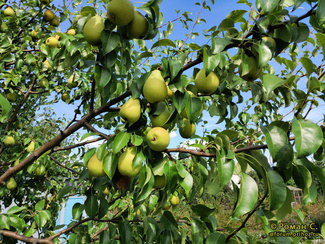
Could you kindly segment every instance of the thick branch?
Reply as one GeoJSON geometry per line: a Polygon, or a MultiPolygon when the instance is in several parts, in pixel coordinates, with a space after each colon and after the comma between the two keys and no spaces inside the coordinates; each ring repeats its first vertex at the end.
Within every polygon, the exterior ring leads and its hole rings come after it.
{"type": "Polygon", "coordinates": [[[0,235],[1,235],[13,238],[17,240],[24,241],[22,242],[29,243],[40,243],[53,244],[54,242],[50,241],[52,240],[44,239],[40,239],[36,238],[28,237],[18,234],[15,232],[10,231],[6,230],[0,230],[0,235]]]}
{"type": "Polygon", "coordinates": [[[27,157],[21,162],[17,165],[13,167],[8,169],[4,174],[0,176],[0,184],[4,185],[7,180],[14,175],[25,168],[32,164],[36,160],[43,154],[49,150],[57,146],[66,138],[84,126],[85,123],[91,121],[95,117],[100,114],[108,111],[111,106],[114,105],[120,101],[131,95],[131,91],[129,90],[123,94],[118,97],[111,100],[106,104],[99,108],[91,112],[86,115],[80,120],[74,124],[67,128],[50,141],[46,143],[27,157]]]}

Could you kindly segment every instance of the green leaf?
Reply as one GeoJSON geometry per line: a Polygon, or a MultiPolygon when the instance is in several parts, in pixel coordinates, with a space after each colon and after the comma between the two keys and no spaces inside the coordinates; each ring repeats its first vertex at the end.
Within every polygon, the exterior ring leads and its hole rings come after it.
{"type": "Polygon", "coordinates": [[[262,9],[264,12],[264,14],[266,14],[273,11],[276,7],[279,2],[276,0],[260,0],[260,4],[262,9]]]}
{"type": "Polygon", "coordinates": [[[49,217],[47,213],[43,211],[42,211],[38,213],[34,216],[35,223],[36,221],[37,226],[39,229],[43,227],[47,222],[49,220],[48,217],[49,217]]]}
{"type": "Polygon", "coordinates": [[[22,230],[23,228],[24,220],[20,218],[16,215],[9,215],[10,226],[11,226],[17,229],[18,230],[22,230]]]}
{"type": "Polygon", "coordinates": [[[176,230],[177,232],[178,227],[177,223],[170,211],[164,211],[164,212],[160,219],[161,224],[163,224],[164,228],[166,228],[168,230],[174,231],[176,230]]]}
{"type": "Polygon", "coordinates": [[[99,239],[100,237],[99,244],[111,244],[111,240],[109,234],[109,232],[107,231],[102,231],[102,234],[101,232],[99,239]]]}
{"type": "Polygon", "coordinates": [[[145,159],[146,158],[145,155],[144,155],[141,147],[138,147],[137,149],[137,153],[134,158],[132,162],[133,169],[134,168],[138,168],[137,167],[143,164],[143,162],[145,159]]]}
{"type": "Polygon", "coordinates": [[[79,219],[81,215],[84,210],[84,205],[83,205],[80,203],[75,203],[72,208],[72,218],[77,220],[79,219]]]}
{"type": "Polygon", "coordinates": [[[102,32],[101,36],[103,51],[103,55],[106,55],[113,50],[119,45],[120,41],[120,36],[118,33],[114,32],[111,32],[106,30],[102,32]]]}
{"type": "Polygon", "coordinates": [[[319,25],[324,25],[325,23],[325,0],[318,0],[318,6],[316,10],[316,18],[318,19],[319,25]]]}
{"type": "Polygon", "coordinates": [[[323,134],[321,128],[317,125],[310,121],[301,119],[299,120],[298,121],[295,117],[293,120],[292,127],[292,131],[295,137],[295,146],[297,153],[297,157],[300,158],[305,157],[311,154],[316,152],[322,143],[323,139],[323,134]]]}
{"type": "Polygon", "coordinates": [[[112,147],[113,151],[113,153],[117,153],[118,152],[127,145],[130,139],[131,135],[122,131],[115,136],[112,147]]]}
{"type": "Polygon", "coordinates": [[[323,237],[324,239],[325,235],[325,223],[323,223],[321,227],[321,234],[323,237]]]}
{"type": "Polygon", "coordinates": [[[172,46],[170,47],[176,48],[176,46],[174,42],[169,39],[161,39],[159,40],[153,44],[151,48],[149,49],[151,50],[156,47],[164,46],[168,47],[166,46],[172,46]]]}
{"type": "Polygon", "coordinates": [[[74,188],[74,186],[66,186],[60,190],[57,196],[57,199],[60,200],[74,188]]]}
{"type": "Polygon", "coordinates": [[[157,222],[153,219],[145,216],[143,224],[144,232],[146,235],[146,243],[150,244],[151,242],[152,244],[155,239],[157,234],[157,222]]]}
{"type": "Polygon", "coordinates": [[[205,70],[205,71],[207,75],[214,70],[219,63],[220,61],[220,54],[211,54],[209,50],[206,48],[204,48],[203,53],[203,62],[205,70]]]}
{"type": "Polygon", "coordinates": [[[186,92],[184,97],[184,94],[178,91],[177,90],[174,94],[172,100],[173,98],[173,105],[174,103],[176,110],[177,108],[178,113],[181,113],[182,109],[186,106],[187,102],[187,97],[189,96],[186,92]]]}
{"type": "Polygon", "coordinates": [[[98,65],[96,65],[95,68],[95,76],[96,86],[97,86],[99,90],[103,90],[108,83],[110,82],[111,78],[111,71],[108,69],[104,67],[102,67],[98,65]]]}
{"type": "Polygon", "coordinates": [[[268,46],[262,42],[259,46],[259,66],[261,66],[261,67],[266,65],[272,58],[272,52],[268,46]]]}
{"type": "Polygon", "coordinates": [[[0,105],[2,109],[2,115],[4,116],[8,114],[11,108],[10,102],[1,94],[0,95],[0,105]]]}
{"type": "Polygon", "coordinates": [[[280,208],[283,204],[285,202],[287,195],[286,197],[287,190],[286,185],[284,182],[282,178],[276,171],[272,170],[267,170],[266,174],[268,181],[269,202],[269,205],[270,211],[276,210],[280,208]]]}
{"type": "Polygon", "coordinates": [[[96,14],[96,12],[95,8],[89,6],[85,6],[87,7],[83,7],[80,11],[80,14],[83,16],[88,16],[89,14],[93,16],[97,15],[96,14]]]}
{"type": "Polygon", "coordinates": [[[203,243],[204,235],[204,226],[201,220],[195,217],[192,217],[191,220],[191,235],[193,243],[203,243]]]}
{"type": "Polygon", "coordinates": [[[45,206],[45,200],[43,200],[39,201],[37,204],[36,202],[35,209],[37,211],[38,211],[42,210],[45,206]]]}
{"type": "Polygon", "coordinates": [[[106,197],[101,197],[100,200],[100,204],[99,208],[98,217],[100,219],[104,217],[107,213],[109,207],[109,203],[108,202],[105,198],[106,197]]]}
{"type": "Polygon", "coordinates": [[[8,215],[12,214],[16,214],[24,210],[27,210],[27,208],[23,206],[22,207],[16,206],[11,207],[10,209],[8,209],[7,213],[8,215]]]}
{"type": "Polygon", "coordinates": [[[118,162],[118,158],[115,156],[117,155],[112,152],[110,152],[104,157],[103,166],[104,172],[107,174],[110,179],[111,180],[112,180],[115,173],[118,162]]]}
{"type": "Polygon", "coordinates": [[[192,205],[191,208],[193,212],[201,217],[207,217],[212,214],[215,210],[217,208],[208,208],[207,206],[200,204],[196,204],[198,205],[192,205]]]}
{"type": "Polygon", "coordinates": [[[135,146],[140,146],[143,142],[143,138],[141,136],[134,134],[131,136],[131,143],[135,146]]]}
{"type": "Polygon", "coordinates": [[[294,155],[294,154],[292,146],[289,141],[286,132],[281,128],[273,125],[269,125],[265,127],[261,126],[261,128],[266,138],[267,145],[269,150],[272,157],[275,162],[278,162],[278,167],[281,169],[285,169],[289,167],[291,162],[292,162],[294,155]]]}
{"type": "Polygon", "coordinates": [[[127,244],[131,243],[132,237],[133,236],[132,232],[132,228],[130,224],[127,220],[121,220],[118,226],[120,234],[121,240],[121,244],[127,244]]]}
{"type": "Polygon", "coordinates": [[[292,205],[291,207],[292,199],[292,195],[291,191],[287,188],[286,189],[286,198],[284,202],[280,208],[277,211],[275,215],[275,218],[279,221],[280,221],[286,217],[286,216],[292,212],[292,205]]]}
{"type": "Polygon", "coordinates": [[[214,232],[216,233],[210,233],[207,238],[206,243],[207,244],[214,244],[216,243],[221,244],[225,244],[226,242],[226,237],[224,233],[218,232],[214,232]]]}
{"type": "MultiPolygon", "coordinates": [[[[218,168],[218,174],[220,187],[224,186],[226,184],[230,181],[233,174],[235,165],[233,160],[227,160],[225,157],[225,155],[219,155],[217,156],[218,168]]],[[[223,154],[225,154],[224,150],[222,150],[223,154]]],[[[219,154],[218,152],[217,154],[219,154]]]]}
{"type": "Polygon", "coordinates": [[[93,218],[97,215],[99,208],[98,204],[98,200],[96,196],[93,192],[95,190],[91,190],[89,194],[88,193],[87,198],[84,205],[85,207],[86,214],[91,218],[93,218]]]}
{"type": "Polygon", "coordinates": [[[213,54],[217,54],[223,51],[226,46],[230,43],[230,40],[225,38],[216,37],[212,37],[212,52],[213,54]]]}
{"type": "Polygon", "coordinates": [[[323,58],[324,60],[325,58],[325,34],[323,33],[315,33],[315,34],[317,41],[318,45],[322,48],[323,58]]]}
{"type": "Polygon", "coordinates": [[[197,97],[190,97],[190,98],[186,106],[186,113],[191,123],[195,122],[200,116],[202,112],[202,107],[203,105],[201,100],[197,97]]]}
{"type": "Polygon", "coordinates": [[[315,68],[315,66],[310,59],[306,57],[302,57],[301,59],[300,57],[300,61],[304,68],[305,68],[307,75],[308,78],[311,74],[312,73],[314,72],[315,68]]]}
{"type": "Polygon", "coordinates": [[[258,189],[257,184],[253,178],[246,174],[241,172],[241,177],[239,194],[236,206],[233,212],[232,217],[238,217],[249,212],[253,209],[258,198],[258,189]]]}
{"type": "Polygon", "coordinates": [[[287,81],[284,79],[282,79],[272,74],[268,73],[264,75],[263,76],[263,83],[267,93],[267,99],[269,99],[271,94],[274,90],[276,88],[284,84],[287,81]]]}
{"type": "Polygon", "coordinates": [[[5,229],[9,230],[10,228],[10,221],[7,215],[0,215],[0,225],[1,229],[5,229]]]}

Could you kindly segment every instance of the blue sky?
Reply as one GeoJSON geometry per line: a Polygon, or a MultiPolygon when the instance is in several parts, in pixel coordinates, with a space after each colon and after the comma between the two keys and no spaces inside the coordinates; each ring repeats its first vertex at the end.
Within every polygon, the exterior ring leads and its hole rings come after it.
{"type": "MultiPolygon", "coordinates": [[[[163,0],[160,9],[164,16],[164,23],[175,20],[182,13],[186,11],[189,12],[189,16],[193,19],[193,23],[189,23],[189,30],[182,28],[182,24],[179,20],[174,22],[174,32],[168,37],[173,40],[177,39],[186,40],[186,35],[190,32],[199,13],[200,13],[200,17],[205,19],[206,23],[203,21],[195,25],[194,32],[197,32],[201,35],[193,40],[189,39],[188,38],[187,43],[195,42],[200,45],[208,43],[208,41],[203,34],[203,30],[219,24],[232,10],[241,9],[249,10],[247,6],[243,4],[236,4],[237,1],[229,0],[231,1],[215,1],[214,5],[211,4],[210,0],[206,1],[211,8],[211,12],[204,8],[201,13],[201,6],[195,5],[196,1],[167,0],[163,0]],[[174,10],[180,10],[179,14],[174,10]]],[[[74,115],[74,110],[79,103],[75,103],[74,105],[68,105],[61,101],[53,106],[53,107],[59,117],[72,118],[74,115]]],[[[209,122],[205,127],[209,129],[214,128],[218,128],[222,129],[222,124],[216,125],[218,117],[210,118],[207,112],[204,112],[204,119],[209,122]]],[[[181,141],[185,141],[177,134],[179,133],[171,133],[172,139],[169,147],[177,147],[181,141]]],[[[323,118],[321,111],[325,109],[321,107],[317,110],[311,112],[310,117],[315,122],[323,118]]],[[[64,32],[71,26],[66,22],[60,24],[61,31],[64,32]]],[[[197,134],[202,136],[203,132],[201,125],[202,123],[197,126],[197,134]]],[[[136,7],[141,6],[143,2],[132,1],[136,7]]],[[[289,108],[283,109],[283,114],[287,113],[293,108],[289,108]]],[[[304,82],[300,82],[301,88],[306,89],[304,82]]],[[[292,115],[289,115],[286,120],[292,119],[292,115]]],[[[149,46],[152,45],[151,41],[147,41],[149,46]]],[[[109,134],[114,132],[103,131],[103,132],[109,134]]],[[[192,70],[191,68],[187,74],[191,74],[192,70]]],[[[201,64],[196,67],[202,68],[202,64],[201,64]]],[[[54,4],[59,1],[55,0],[54,4]]],[[[163,29],[166,29],[166,25],[163,29]]],[[[279,67],[278,65],[274,67],[279,67]]]]}

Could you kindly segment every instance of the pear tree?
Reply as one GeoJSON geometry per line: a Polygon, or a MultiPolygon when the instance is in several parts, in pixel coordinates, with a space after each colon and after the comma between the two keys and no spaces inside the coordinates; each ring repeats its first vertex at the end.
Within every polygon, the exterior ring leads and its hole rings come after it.
{"type": "MultiPolygon", "coordinates": [[[[40,1],[28,0],[19,2],[7,0],[0,2],[0,200],[0,243],[180,243],[309,243],[305,236],[278,236],[270,234],[294,211],[302,224],[305,216],[302,211],[291,206],[292,196],[287,184],[293,184],[303,190],[302,205],[307,206],[322,199],[323,193],[317,191],[316,182],[325,190],[325,126],[321,108],[325,106],[325,0],[238,1],[224,18],[206,22],[205,16],[216,16],[220,2],[212,0],[188,3],[196,12],[176,10],[178,18],[168,19],[166,9],[172,11],[166,1],[152,0],[141,2],[128,0],[94,1],[40,1]],[[56,221],[63,208],[72,196],[83,196],[85,201],[73,205],[69,222],[59,226],[56,221]],[[226,189],[230,189],[233,200],[228,208],[227,223],[222,223],[217,200],[226,189]],[[256,234],[247,223],[254,220],[258,223],[261,232],[256,234]],[[179,133],[180,143],[174,146],[174,133],[179,133]],[[240,177],[240,185],[235,185],[233,175],[240,177]],[[204,201],[208,195],[213,201],[204,201]]],[[[324,225],[318,228],[318,239],[325,237],[324,225]]]]}

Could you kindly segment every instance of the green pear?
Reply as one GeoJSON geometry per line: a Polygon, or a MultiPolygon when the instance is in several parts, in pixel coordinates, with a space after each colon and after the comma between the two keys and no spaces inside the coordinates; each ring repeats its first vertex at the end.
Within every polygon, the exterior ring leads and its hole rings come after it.
{"type": "Polygon", "coordinates": [[[215,92],[219,85],[219,79],[216,74],[212,71],[206,77],[205,68],[202,68],[197,74],[195,78],[195,86],[200,93],[207,95],[209,95],[215,92]]]}
{"type": "Polygon", "coordinates": [[[135,11],[133,20],[127,25],[127,34],[130,39],[137,38],[135,39],[143,38],[147,35],[148,29],[148,23],[146,19],[140,12],[136,11],[135,11]]]}
{"type": "Polygon", "coordinates": [[[36,142],[32,141],[31,142],[27,148],[28,149],[26,149],[28,153],[30,153],[34,151],[35,147],[35,143],[36,142]]]}
{"type": "Polygon", "coordinates": [[[276,43],[274,39],[271,37],[267,36],[263,36],[262,38],[262,42],[267,46],[268,46],[272,53],[274,52],[276,47],[276,43]]]}
{"type": "Polygon", "coordinates": [[[134,16],[134,7],[131,1],[129,0],[113,0],[108,3],[107,8],[107,15],[109,20],[113,23],[119,26],[123,26],[128,24],[133,20],[134,16]]]}
{"type": "Polygon", "coordinates": [[[50,37],[46,39],[46,45],[50,47],[57,47],[58,45],[58,40],[54,37],[50,37]]]}
{"type": "Polygon", "coordinates": [[[49,60],[45,60],[43,63],[45,67],[49,70],[51,70],[52,67],[51,66],[48,61],[49,60]]]}
{"type": "Polygon", "coordinates": [[[78,83],[74,77],[74,75],[71,75],[68,80],[68,83],[67,84],[70,89],[75,87],[79,84],[78,83]]]}
{"type": "Polygon", "coordinates": [[[174,194],[170,200],[170,202],[173,206],[174,204],[174,206],[179,204],[179,197],[175,195],[174,194]]]}
{"type": "Polygon", "coordinates": [[[3,12],[4,15],[7,16],[14,16],[15,14],[14,10],[10,7],[9,7],[5,8],[5,10],[3,12]]]}
{"type": "Polygon", "coordinates": [[[5,22],[1,22],[0,29],[0,33],[4,33],[8,31],[8,27],[6,23],[5,22]]]}
{"type": "Polygon", "coordinates": [[[68,35],[70,35],[74,36],[76,34],[76,30],[74,29],[69,29],[67,32],[68,35]]]}
{"type": "Polygon", "coordinates": [[[183,121],[184,119],[184,125],[185,123],[184,127],[179,128],[179,132],[180,134],[183,138],[189,138],[193,135],[194,135],[196,131],[196,127],[194,123],[190,123],[190,121],[189,120],[184,118],[183,121]]]}
{"type": "Polygon", "coordinates": [[[70,97],[68,93],[66,92],[64,92],[61,97],[62,101],[66,102],[66,101],[70,99],[70,97]]]}
{"type": "Polygon", "coordinates": [[[173,97],[174,94],[169,87],[167,81],[166,83],[167,89],[167,93],[168,97],[173,97]]]}
{"type": "Polygon", "coordinates": [[[133,165],[133,160],[135,157],[137,150],[137,148],[135,147],[128,147],[130,148],[126,148],[125,150],[119,158],[118,161],[118,170],[120,174],[124,176],[133,177],[137,175],[141,169],[142,167],[142,165],[137,166],[139,167],[134,168],[133,165]]]}
{"type": "Polygon", "coordinates": [[[146,140],[150,148],[155,151],[161,151],[165,150],[168,146],[170,141],[170,136],[168,132],[168,131],[161,127],[154,127],[148,132],[146,136],[146,140]]]}
{"type": "Polygon", "coordinates": [[[10,178],[6,184],[7,189],[12,190],[14,190],[17,186],[17,184],[14,178],[10,178]]]}
{"type": "Polygon", "coordinates": [[[55,15],[53,11],[48,9],[44,12],[44,18],[46,21],[50,21],[54,19],[55,15]]]}
{"type": "Polygon", "coordinates": [[[31,33],[31,37],[34,39],[38,39],[38,35],[37,37],[38,32],[36,30],[32,30],[31,33]]]}
{"type": "Polygon", "coordinates": [[[131,98],[121,107],[120,111],[120,115],[123,119],[131,124],[139,120],[139,119],[141,115],[141,110],[140,101],[139,99],[135,99],[131,98]]]}
{"type": "Polygon", "coordinates": [[[6,96],[8,101],[11,102],[15,102],[16,98],[16,97],[15,93],[13,93],[9,92],[9,94],[8,92],[6,96]]]}
{"type": "Polygon", "coordinates": [[[89,175],[96,177],[101,177],[106,176],[106,173],[104,172],[103,165],[103,160],[100,161],[97,156],[97,151],[89,160],[87,166],[89,173],[89,175]]]}
{"type": "Polygon", "coordinates": [[[48,79],[44,78],[42,78],[40,82],[40,87],[42,88],[46,88],[48,85],[48,79]]]}
{"type": "Polygon", "coordinates": [[[154,178],[154,183],[153,188],[160,189],[160,188],[164,188],[166,184],[166,180],[165,175],[155,175],[154,178]]]}
{"type": "Polygon", "coordinates": [[[46,174],[46,167],[42,164],[40,164],[35,170],[34,172],[37,177],[38,177],[42,176],[46,174]]]}
{"type": "Polygon", "coordinates": [[[243,63],[240,64],[239,69],[238,71],[241,78],[247,81],[252,81],[256,80],[259,76],[261,72],[261,70],[258,66],[258,64],[256,58],[253,56],[251,56],[250,59],[250,68],[248,72],[244,73],[243,68],[243,63]]]}
{"type": "Polygon", "coordinates": [[[60,24],[59,18],[57,16],[53,16],[55,17],[50,21],[50,25],[55,26],[53,27],[58,27],[60,24]]]}
{"type": "Polygon", "coordinates": [[[22,129],[23,127],[23,126],[22,122],[19,122],[18,125],[18,129],[22,129]]]}
{"type": "Polygon", "coordinates": [[[92,45],[97,46],[101,44],[101,34],[105,27],[103,19],[99,16],[94,16],[88,20],[84,26],[83,30],[83,34],[86,41],[92,45]]]}
{"type": "Polygon", "coordinates": [[[144,97],[148,100],[149,103],[153,103],[162,101],[167,98],[167,87],[163,77],[162,76],[160,71],[158,70],[154,70],[147,79],[143,87],[143,93],[144,97]]]}
{"type": "Polygon", "coordinates": [[[162,127],[166,129],[170,126],[170,124],[166,124],[172,115],[174,111],[173,107],[171,106],[166,106],[164,111],[161,114],[157,115],[152,115],[150,116],[151,122],[153,127],[162,127]]]}
{"type": "Polygon", "coordinates": [[[13,137],[11,136],[7,136],[4,140],[4,144],[5,146],[10,147],[14,145],[15,143],[15,141],[13,137]]]}

